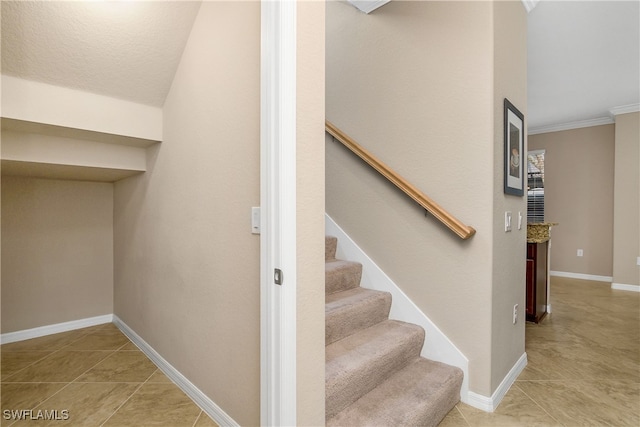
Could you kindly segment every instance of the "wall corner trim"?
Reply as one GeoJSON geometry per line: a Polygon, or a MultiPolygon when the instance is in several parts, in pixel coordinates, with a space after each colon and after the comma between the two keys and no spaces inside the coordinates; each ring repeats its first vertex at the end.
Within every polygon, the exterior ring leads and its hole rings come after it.
{"type": "Polygon", "coordinates": [[[615,116],[622,114],[632,113],[639,112],[640,110],[640,104],[628,104],[630,105],[619,106],[612,108],[609,110],[611,115],[614,119],[615,121],[615,116]]]}
{"type": "Polygon", "coordinates": [[[0,344],[6,344],[25,340],[74,330],[113,322],[113,314],[106,314],[108,315],[103,315],[71,321],[38,327],[30,329],[6,333],[0,335],[0,344]]]}
{"type": "Polygon", "coordinates": [[[464,402],[476,408],[489,412],[494,412],[497,408],[504,397],[517,378],[527,365],[528,364],[526,351],[518,360],[494,392],[491,397],[484,396],[470,391],[468,394],[468,401],[464,402]]]}
{"type": "Polygon", "coordinates": [[[640,285],[625,284],[619,283],[611,283],[611,288],[615,290],[619,290],[635,292],[640,292],[640,285]]]}
{"type": "Polygon", "coordinates": [[[166,375],[181,389],[210,417],[219,425],[228,426],[239,426],[239,424],[235,421],[216,404],[167,361],[117,316],[113,314],[113,323],[146,355],[154,362],[162,372],[166,375]]]}

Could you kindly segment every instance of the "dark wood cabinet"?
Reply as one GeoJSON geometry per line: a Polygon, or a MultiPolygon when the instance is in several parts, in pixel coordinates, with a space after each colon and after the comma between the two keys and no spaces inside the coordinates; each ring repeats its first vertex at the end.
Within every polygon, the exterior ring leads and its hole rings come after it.
{"type": "Polygon", "coordinates": [[[547,314],[547,249],[548,241],[540,243],[527,243],[527,250],[526,277],[526,320],[538,323],[547,314]]]}

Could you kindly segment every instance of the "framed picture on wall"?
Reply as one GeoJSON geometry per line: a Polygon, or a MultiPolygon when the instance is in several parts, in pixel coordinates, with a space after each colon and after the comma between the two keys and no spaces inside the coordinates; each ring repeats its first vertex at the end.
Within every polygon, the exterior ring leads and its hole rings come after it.
{"type": "Polygon", "coordinates": [[[523,153],[524,147],[524,116],[506,97],[504,100],[504,171],[504,193],[519,196],[524,196],[524,190],[526,171],[526,153],[523,153]]]}

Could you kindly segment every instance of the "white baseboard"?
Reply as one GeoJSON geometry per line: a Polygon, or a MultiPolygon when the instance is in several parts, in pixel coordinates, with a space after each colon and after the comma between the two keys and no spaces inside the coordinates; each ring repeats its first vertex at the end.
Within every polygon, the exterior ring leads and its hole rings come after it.
{"type": "Polygon", "coordinates": [[[611,286],[612,289],[619,290],[636,292],[640,292],[640,286],[638,285],[625,284],[617,283],[612,283],[611,286]]]}
{"type": "Polygon", "coordinates": [[[609,276],[603,276],[586,274],[578,273],[567,272],[557,271],[550,271],[550,275],[553,276],[570,278],[586,280],[604,282],[610,283],[613,281],[613,277],[609,276]]]}
{"type": "Polygon", "coordinates": [[[113,314],[108,314],[99,316],[49,325],[25,330],[7,333],[0,335],[0,344],[6,344],[49,335],[98,325],[113,322],[113,314]]]}
{"type": "Polygon", "coordinates": [[[518,360],[494,392],[491,397],[484,396],[470,391],[469,394],[469,402],[464,402],[479,409],[489,412],[493,412],[495,411],[506,394],[516,380],[527,364],[527,354],[524,353],[518,360]]]}
{"type": "Polygon", "coordinates": [[[461,390],[461,401],[468,403],[469,386],[468,381],[468,360],[464,355],[448,338],[364,252],[333,220],[329,215],[325,215],[325,233],[338,238],[337,257],[361,263],[363,267],[362,278],[362,287],[392,293],[392,303],[389,318],[403,321],[421,326],[425,331],[428,338],[425,342],[420,356],[461,368],[464,374],[461,390]]]}
{"type": "Polygon", "coordinates": [[[239,426],[239,424],[235,421],[216,404],[176,369],[168,362],[136,333],[118,317],[114,314],[113,319],[113,323],[135,344],[158,366],[160,370],[188,395],[194,402],[218,424],[222,426],[239,426]]]}

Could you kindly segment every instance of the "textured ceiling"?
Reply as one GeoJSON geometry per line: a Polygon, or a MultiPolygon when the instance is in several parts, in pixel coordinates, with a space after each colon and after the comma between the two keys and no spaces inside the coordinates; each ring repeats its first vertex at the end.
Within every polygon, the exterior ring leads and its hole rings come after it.
{"type": "MultiPolygon", "coordinates": [[[[101,94],[156,106],[163,104],[200,4],[186,1],[6,1],[2,0],[2,73],[22,78],[101,94]]],[[[528,15],[528,129],[607,117],[611,108],[640,103],[640,1],[540,1],[528,15]]]]}
{"type": "Polygon", "coordinates": [[[581,121],[609,117],[611,108],[640,103],[640,1],[540,1],[528,16],[528,130],[581,121]]]}
{"type": "Polygon", "coordinates": [[[6,1],[2,0],[2,73],[22,78],[109,96],[155,106],[162,106],[168,92],[201,2],[181,1],[6,1]]]}

